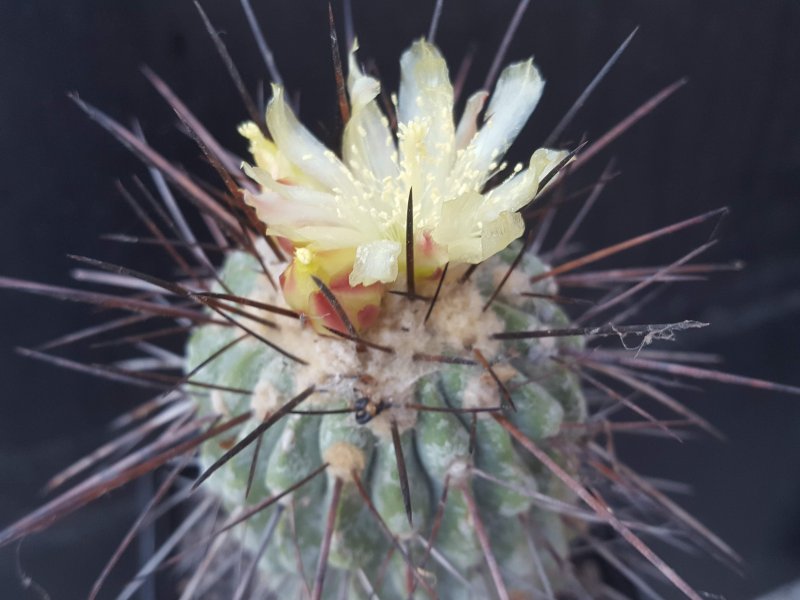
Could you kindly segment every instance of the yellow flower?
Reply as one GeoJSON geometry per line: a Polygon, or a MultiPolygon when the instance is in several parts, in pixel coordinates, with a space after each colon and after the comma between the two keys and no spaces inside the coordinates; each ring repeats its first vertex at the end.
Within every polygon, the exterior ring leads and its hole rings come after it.
{"type": "Polygon", "coordinates": [[[430,277],[447,263],[480,263],[521,236],[525,228],[519,211],[534,198],[544,177],[566,156],[566,152],[544,149],[534,152],[526,168],[519,164],[504,181],[487,192],[487,181],[504,168],[501,161],[540,99],[544,83],[531,59],[511,65],[502,72],[479,126],[479,118],[489,94],[481,90],[469,98],[458,124],[454,119],[454,97],[446,63],[436,47],[422,40],[415,42],[401,57],[401,79],[397,103],[397,135],[375,101],[380,91],[379,82],[361,71],[351,52],[347,84],[352,114],[345,126],[340,157],[314,137],[295,117],[280,86],[273,85],[273,96],[267,108],[266,121],[272,141],[266,140],[255,126],[246,124],[239,130],[250,140],[256,166],[244,165],[246,173],[260,185],[260,194],[245,197],[268,227],[269,234],[286,238],[297,248],[309,249],[316,257],[333,250],[351,249],[354,260],[348,276],[350,286],[381,284],[391,289],[404,273],[407,202],[412,190],[416,276],[430,277]]]}

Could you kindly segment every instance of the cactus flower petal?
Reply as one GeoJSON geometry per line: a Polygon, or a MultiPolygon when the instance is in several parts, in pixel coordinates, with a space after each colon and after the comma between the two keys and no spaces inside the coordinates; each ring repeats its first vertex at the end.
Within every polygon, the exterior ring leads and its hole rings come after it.
{"type": "Polygon", "coordinates": [[[456,132],[456,146],[457,150],[466,148],[475,135],[478,129],[478,119],[481,112],[489,95],[488,92],[482,90],[475,93],[468,99],[463,113],[458,125],[456,132]]]}
{"type": "Polygon", "coordinates": [[[348,170],[332,151],[326,147],[300,123],[286,102],[283,86],[272,84],[273,96],[266,111],[266,120],[269,131],[281,153],[297,168],[301,170],[321,188],[330,190],[338,189],[342,192],[352,191],[352,180],[348,170]]]}
{"type": "Polygon", "coordinates": [[[468,163],[471,168],[486,174],[493,170],[492,164],[499,162],[521,130],[538,103],[543,91],[544,82],[531,58],[529,60],[507,66],[500,76],[486,112],[484,125],[476,134],[467,153],[468,163]]]}
{"type": "Polygon", "coordinates": [[[301,124],[286,101],[282,86],[273,85],[273,96],[267,108],[266,121],[272,140],[266,139],[254,124],[244,124],[239,131],[249,139],[256,166],[244,165],[245,173],[260,186],[260,191],[243,195],[266,225],[268,234],[286,238],[297,252],[283,279],[286,303],[312,320],[330,314],[325,297],[320,297],[311,275],[328,284],[335,279],[347,313],[355,324],[375,319],[384,291],[405,286],[408,198],[413,197],[414,278],[429,283],[447,263],[480,263],[500,251],[522,235],[525,227],[518,211],[535,198],[544,177],[566,156],[565,152],[542,149],[535,151],[527,168],[517,165],[499,186],[486,190],[486,181],[507,168],[500,162],[539,101],[544,83],[532,59],[511,65],[502,72],[481,122],[480,115],[489,96],[486,90],[475,93],[468,101],[457,127],[454,117],[454,93],[445,59],[434,45],[419,39],[400,57],[401,79],[397,101],[397,131],[395,135],[377,102],[381,83],[362,72],[352,49],[347,84],[351,113],[343,131],[341,159],[301,124]]]}
{"type": "Polygon", "coordinates": [[[370,285],[377,282],[387,283],[395,281],[398,275],[398,258],[402,249],[399,243],[387,240],[379,240],[358,246],[356,253],[356,259],[352,271],[349,276],[350,285],[370,285]]]}
{"type": "Polygon", "coordinates": [[[345,127],[343,136],[342,153],[344,160],[356,178],[367,185],[380,186],[384,179],[398,177],[397,151],[388,121],[382,113],[375,100],[380,92],[380,85],[378,81],[362,73],[353,53],[350,54],[349,65],[348,90],[351,102],[351,116],[345,127]]]}

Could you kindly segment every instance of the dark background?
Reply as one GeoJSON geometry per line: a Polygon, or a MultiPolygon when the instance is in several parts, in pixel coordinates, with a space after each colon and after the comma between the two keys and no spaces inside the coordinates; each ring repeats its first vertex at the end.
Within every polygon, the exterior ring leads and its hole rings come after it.
{"type": "MultiPolygon", "coordinates": [[[[736,1],[590,1],[533,2],[510,49],[509,61],[534,54],[548,82],[545,96],[511,155],[520,159],[544,137],[618,44],[639,24],[638,37],[563,137],[574,143],[585,132],[591,141],[660,88],[685,75],[690,84],[593,162],[575,185],[598,173],[608,158],[615,155],[624,174],[610,185],[578,236],[588,250],[722,205],[733,210],[720,229],[721,241],[703,260],[745,260],[746,270],[669,290],[640,317],[658,322],[691,318],[712,322],[712,328],[681,335],[680,348],[724,354],[728,371],[799,385],[800,289],[800,4],[794,0],[736,1]]],[[[139,116],[152,144],[177,161],[196,167],[198,151],[175,128],[172,114],[138,71],[146,63],[165,79],[224,144],[243,154],[246,148],[233,128],[246,115],[189,0],[4,1],[0,6],[0,274],[60,284],[68,283],[69,252],[159,271],[161,255],[97,240],[102,232],[145,233],[115,193],[113,179],[144,171],[133,157],[83,116],[64,95],[70,89],[123,121],[139,116]]],[[[650,474],[691,483],[694,492],[678,501],[746,557],[744,578],[703,556],[665,550],[668,560],[697,588],[731,599],[750,598],[800,576],[800,398],[712,385],[682,397],[730,438],[722,443],[702,437],[687,443],[631,438],[620,450],[633,466],[650,474]]],[[[143,395],[138,391],[35,363],[15,355],[14,346],[31,346],[97,320],[87,308],[2,291],[0,321],[0,524],[6,524],[40,502],[38,491],[46,478],[105,439],[104,424],[143,395]]],[[[136,487],[120,490],[47,532],[26,540],[21,549],[23,569],[56,598],[81,598],[131,522],[136,503],[136,487]]],[[[311,124],[336,124],[325,3],[253,1],[290,90],[301,90],[302,119],[311,124]]],[[[388,87],[395,89],[398,53],[427,29],[433,2],[353,2],[363,57],[374,57],[388,87]]],[[[454,70],[470,43],[476,44],[477,56],[467,91],[479,87],[515,3],[450,0],[446,1],[438,40],[454,70]]],[[[205,0],[207,11],[225,38],[251,89],[266,76],[237,1],[205,0]]],[[[710,230],[684,234],[620,257],[609,264],[664,264],[705,240],[710,230]]],[[[13,548],[0,550],[0,598],[36,597],[20,588],[13,548]]],[[[135,552],[113,573],[108,589],[119,589],[135,566],[135,552]]],[[[79,351],[77,359],[98,358],[79,351]]]]}

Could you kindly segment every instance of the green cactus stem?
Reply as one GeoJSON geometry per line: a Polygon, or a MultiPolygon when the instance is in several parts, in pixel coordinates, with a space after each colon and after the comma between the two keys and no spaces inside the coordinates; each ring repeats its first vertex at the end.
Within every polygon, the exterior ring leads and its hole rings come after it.
{"type": "MultiPolygon", "coordinates": [[[[574,339],[497,342],[491,335],[501,331],[560,326],[567,320],[561,309],[548,300],[524,298],[517,292],[545,267],[533,256],[526,257],[487,311],[482,310],[497,283],[506,273],[520,243],[486,262],[463,284],[452,270],[426,323],[427,302],[391,295],[366,339],[392,351],[376,351],[333,335],[321,336],[301,324],[282,326],[276,342],[309,363],[304,366],[254,339],[243,340],[206,364],[195,380],[220,388],[194,394],[200,413],[229,416],[252,410],[252,427],[243,429],[240,439],[287,400],[313,383],[317,391],[300,406],[310,414],[292,414],[262,434],[248,498],[243,497],[253,461],[253,450],[238,453],[203,484],[233,514],[246,504],[255,504],[292,486],[300,478],[327,463],[327,472],[279,501],[287,509],[259,566],[261,576],[301,590],[306,583],[298,576],[298,556],[307,575],[317,568],[334,482],[343,481],[331,537],[328,568],[344,572],[378,573],[394,542],[383,534],[352,479],[357,474],[386,527],[412,557],[422,557],[434,527],[439,501],[447,487],[447,500],[436,527],[435,554],[416,568],[442,598],[480,597],[486,591],[481,576],[485,558],[466,496],[473,497],[507,588],[529,598],[544,587],[528,546],[532,539],[549,581],[559,589],[569,586],[558,561],[566,561],[570,536],[575,535],[535,499],[547,496],[567,502],[572,500],[557,480],[521,450],[491,415],[504,414],[527,436],[543,443],[562,434],[563,420],[580,421],[585,417],[585,401],[574,376],[551,360],[560,345],[580,344],[574,339]],[[409,494],[403,495],[392,428],[397,431],[409,494]],[[421,355],[468,358],[460,365],[420,359],[421,355]],[[360,401],[370,401],[376,414],[358,418],[355,410],[360,401]],[[488,363],[491,373],[475,357],[476,349],[488,363]],[[252,394],[221,389],[253,390],[252,394]]],[[[263,303],[281,302],[252,256],[238,252],[230,255],[221,274],[222,282],[238,295],[263,303]]],[[[236,332],[216,324],[196,328],[188,344],[186,368],[189,372],[236,338],[236,332]]],[[[401,560],[392,558],[381,597],[404,598],[408,595],[406,568],[401,560]]],[[[202,465],[207,468],[221,458],[231,444],[212,439],[202,446],[202,465]]],[[[258,520],[239,525],[247,547],[254,551],[267,516],[260,513],[258,520]]],[[[553,293],[552,284],[539,284],[542,292],[553,293]]]]}

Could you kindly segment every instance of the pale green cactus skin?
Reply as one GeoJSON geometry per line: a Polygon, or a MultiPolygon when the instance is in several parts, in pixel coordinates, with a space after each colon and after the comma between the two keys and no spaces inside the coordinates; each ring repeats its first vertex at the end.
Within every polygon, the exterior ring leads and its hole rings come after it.
{"type": "MultiPolygon", "coordinates": [[[[518,445],[500,425],[484,413],[478,420],[475,453],[469,454],[470,415],[439,412],[419,412],[415,425],[401,434],[411,493],[413,528],[406,518],[392,441],[375,435],[368,426],[357,424],[352,413],[333,415],[290,415],[265,432],[250,495],[245,502],[245,489],[252,458],[252,449],[240,453],[203,484],[208,492],[219,497],[229,513],[283,491],[323,463],[323,454],[332,444],[344,441],[361,449],[368,461],[362,478],[381,517],[426,574],[441,598],[487,598],[491,584],[463,490],[474,496],[506,585],[517,598],[533,597],[543,587],[528,543],[532,539],[552,587],[565,586],[566,576],[558,570],[574,532],[567,529],[558,515],[535,504],[525,490],[573,501],[560,482],[518,445]],[[448,472],[452,473],[454,463],[465,467],[458,485],[451,485],[435,548],[471,585],[450,574],[434,557],[419,565],[448,472]],[[470,474],[471,465],[511,485],[505,487],[470,474]]],[[[547,450],[547,439],[560,433],[562,423],[584,421],[586,404],[576,375],[548,359],[558,346],[581,346],[578,338],[561,338],[556,341],[523,340],[503,344],[503,363],[512,365],[519,374],[508,382],[517,411],[504,410],[504,415],[527,436],[547,450]]],[[[285,499],[285,509],[260,565],[260,575],[270,585],[280,586],[282,597],[295,597],[305,586],[298,570],[298,553],[307,583],[315,572],[334,480],[329,472],[314,479],[285,499]]],[[[391,546],[352,482],[344,483],[331,544],[329,578],[361,570],[374,586],[380,571],[385,571],[380,598],[408,598],[406,565],[396,551],[387,568],[382,568],[391,546]]],[[[248,390],[265,376],[287,400],[295,394],[294,374],[303,368],[264,345],[252,340],[236,345],[202,369],[196,380],[248,390]]],[[[549,300],[500,296],[490,307],[509,331],[562,327],[570,322],[564,312],[549,300]]],[[[470,379],[486,373],[480,367],[446,365],[415,383],[415,402],[431,406],[461,407],[462,392],[470,379]]],[[[238,335],[235,329],[207,326],[196,329],[188,344],[186,369],[190,370],[238,335]]],[[[235,294],[250,296],[259,270],[255,260],[244,253],[232,253],[221,276],[235,294]]],[[[493,292],[493,271],[505,271],[519,248],[517,244],[481,265],[466,285],[476,285],[485,299],[493,292]]],[[[234,536],[254,550],[274,507],[251,518],[234,536]]],[[[223,401],[232,415],[248,411],[250,398],[245,394],[222,392],[223,401]]],[[[217,439],[202,446],[201,467],[212,465],[226,450],[217,439]]],[[[530,276],[545,269],[535,256],[526,256],[518,268],[530,276]]],[[[199,413],[215,414],[208,393],[196,393],[199,413]]],[[[356,396],[325,400],[328,408],[350,408],[356,396]]],[[[347,597],[368,597],[353,578],[347,597]]],[[[323,597],[336,597],[339,587],[329,584],[323,597]]],[[[255,421],[238,435],[240,439],[256,426],[255,421]]],[[[562,437],[580,444],[580,438],[561,433],[562,437]]],[[[428,597],[418,585],[414,597],[428,597]]]]}

